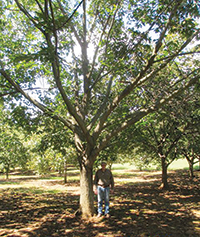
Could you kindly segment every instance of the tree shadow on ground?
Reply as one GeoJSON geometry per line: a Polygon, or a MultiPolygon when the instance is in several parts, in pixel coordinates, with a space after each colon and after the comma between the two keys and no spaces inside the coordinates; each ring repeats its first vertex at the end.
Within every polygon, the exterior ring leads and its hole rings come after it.
{"type": "Polygon", "coordinates": [[[194,237],[200,236],[200,224],[199,220],[200,206],[199,176],[195,178],[194,182],[190,182],[186,175],[180,172],[175,172],[170,174],[169,181],[171,185],[170,191],[163,191],[159,189],[160,182],[150,180],[156,177],[149,177],[148,182],[137,183],[135,182],[130,182],[123,185],[116,185],[115,194],[111,196],[111,215],[110,219],[94,217],[85,221],[79,216],[73,215],[78,208],[79,196],[68,193],[57,193],[55,194],[35,192],[30,192],[26,189],[4,189],[0,195],[0,236],[6,236],[51,237],[55,236],[60,237],[64,236],[75,237],[104,237],[106,236],[121,237],[125,236],[130,237],[194,237]]]}

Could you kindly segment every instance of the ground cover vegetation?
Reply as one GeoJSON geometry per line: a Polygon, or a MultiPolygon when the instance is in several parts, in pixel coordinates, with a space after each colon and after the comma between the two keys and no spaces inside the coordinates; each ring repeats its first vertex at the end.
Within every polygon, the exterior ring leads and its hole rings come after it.
{"type": "MultiPolygon", "coordinates": [[[[35,158],[40,169],[46,167],[45,173],[50,166],[65,167],[69,159],[76,159],[80,169],[80,210],[84,216],[92,216],[94,212],[94,201],[92,179],[93,167],[106,150],[110,157],[118,152],[112,153],[111,147],[116,148],[112,151],[118,151],[118,139],[124,137],[124,145],[127,141],[128,129],[142,131],[143,137],[152,135],[157,143],[157,147],[151,142],[151,148],[160,158],[162,162],[163,176],[162,183],[167,186],[166,180],[167,166],[177,153],[177,148],[173,145],[179,141],[180,134],[193,128],[196,135],[200,133],[190,124],[194,125],[199,114],[195,107],[195,99],[185,100],[199,92],[199,14],[199,1],[183,0],[174,1],[168,0],[154,1],[156,0],[141,1],[127,0],[123,1],[107,0],[83,0],[79,2],[59,0],[2,0],[0,4],[0,86],[0,97],[4,108],[10,112],[9,118],[17,128],[24,127],[24,137],[32,136],[32,143],[27,153],[33,155],[32,144],[36,145],[39,154],[35,158]],[[169,108],[165,107],[171,103],[175,110],[181,106],[177,100],[182,101],[191,105],[193,117],[189,123],[179,123],[176,128],[176,132],[167,135],[154,124],[150,122],[151,118],[156,118],[160,125],[167,122],[158,121],[167,111],[172,115],[169,108]],[[146,118],[150,128],[146,131],[140,122],[144,122],[146,118]],[[166,139],[168,145],[163,148],[166,139]],[[72,144],[74,150],[68,150],[72,144]]],[[[197,142],[189,143],[185,135],[185,141],[181,139],[180,150],[193,164],[196,159],[197,142]],[[191,152],[187,154],[184,150],[186,143],[191,152]]],[[[172,121],[170,115],[167,121],[172,121]]],[[[1,158],[4,152],[1,148],[1,158]]],[[[187,132],[188,139],[191,133],[187,132]]],[[[34,160],[30,159],[29,164],[34,160]]]]}

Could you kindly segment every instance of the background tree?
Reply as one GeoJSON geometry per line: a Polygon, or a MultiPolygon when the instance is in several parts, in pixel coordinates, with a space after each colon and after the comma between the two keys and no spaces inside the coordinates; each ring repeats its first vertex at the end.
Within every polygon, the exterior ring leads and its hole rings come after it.
{"type": "Polygon", "coordinates": [[[10,126],[8,120],[9,122],[9,114],[5,111],[4,111],[2,106],[1,105],[0,120],[0,162],[1,168],[5,171],[7,180],[9,177],[9,173],[12,167],[13,168],[20,167],[25,170],[28,159],[28,153],[26,148],[24,145],[24,135],[22,131],[23,130],[17,130],[15,126],[10,126]]]}
{"type": "Polygon", "coordinates": [[[192,134],[191,135],[190,137],[189,135],[187,140],[185,140],[184,144],[181,148],[181,151],[183,155],[186,159],[189,165],[189,172],[191,180],[194,178],[194,165],[198,163],[199,161],[199,134],[196,136],[192,134]]]}
{"type": "Polygon", "coordinates": [[[147,115],[156,111],[178,94],[199,80],[199,68],[193,58],[199,51],[199,44],[192,48],[193,41],[198,39],[199,27],[195,20],[199,15],[199,6],[197,1],[180,0],[176,1],[165,0],[159,1],[132,1],[102,0],[80,1],[78,5],[74,6],[74,1],[52,0],[28,0],[24,2],[19,0],[9,1],[4,0],[1,4],[1,28],[0,39],[2,43],[0,47],[0,73],[1,95],[9,95],[5,98],[9,101],[11,95],[21,100],[25,98],[44,113],[54,119],[62,122],[65,127],[72,131],[81,173],[81,182],[80,209],[84,215],[92,215],[94,211],[93,207],[92,172],[93,165],[100,152],[107,146],[112,138],[147,115]],[[30,91],[36,91],[38,79],[42,81],[49,87],[47,91],[37,90],[37,100],[30,91]],[[165,77],[166,67],[175,69],[170,77],[165,77]],[[146,96],[149,92],[149,87],[153,97],[151,100],[146,100],[146,96]]]}
{"type": "Polygon", "coordinates": [[[190,178],[193,179],[194,175],[194,166],[199,160],[199,152],[200,146],[199,148],[200,142],[200,113],[199,94],[197,94],[195,99],[193,99],[192,104],[188,103],[186,108],[185,109],[185,110],[190,111],[190,115],[188,118],[188,123],[190,124],[189,128],[185,131],[184,135],[178,144],[178,148],[180,155],[183,155],[186,159],[189,165],[189,170],[190,178]]]}
{"type": "MultiPolygon", "coordinates": [[[[138,123],[136,130],[132,133],[135,137],[135,141],[133,144],[138,147],[137,153],[142,154],[143,159],[149,164],[149,157],[151,157],[154,162],[156,159],[160,162],[162,170],[162,187],[166,189],[168,188],[167,173],[167,169],[170,164],[176,159],[180,158],[183,153],[187,150],[187,143],[192,144],[197,144],[200,132],[199,127],[199,93],[194,89],[196,88],[192,88],[188,91],[185,91],[181,97],[176,98],[176,100],[172,100],[169,104],[164,106],[161,110],[154,114],[148,116],[138,123]],[[144,158],[144,155],[147,156],[148,161],[144,158]],[[188,140],[190,137],[190,141],[188,140]]],[[[193,145],[193,149],[197,149],[197,146],[193,145]]],[[[189,155],[190,151],[189,150],[185,153],[189,155]]],[[[189,148],[192,149],[192,146],[189,148]]],[[[193,162],[192,165],[193,168],[193,162]]]]}
{"type": "Polygon", "coordinates": [[[35,147],[33,148],[34,152],[42,152],[42,154],[46,154],[49,153],[51,158],[50,159],[46,157],[49,164],[49,168],[54,170],[58,170],[60,174],[64,174],[64,182],[67,182],[67,167],[68,163],[73,164],[77,166],[77,162],[75,148],[72,135],[68,129],[63,129],[63,127],[61,123],[52,121],[52,119],[47,117],[48,118],[43,119],[41,124],[37,133],[40,137],[35,147]]]}

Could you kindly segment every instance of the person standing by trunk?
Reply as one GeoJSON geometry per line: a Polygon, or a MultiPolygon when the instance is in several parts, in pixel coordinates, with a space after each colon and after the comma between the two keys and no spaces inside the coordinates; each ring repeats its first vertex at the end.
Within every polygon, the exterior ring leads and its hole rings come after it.
{"type": "Polygon", "coordinates": [[[107,163],[106,162],[102,162],[101,165],[101,169],[98,170],[95,175],[94,182],[94,192],[97,196],[98,202],[98,215],[96,216],[101,217],[103,214],[103,202],[104,200],[105,207],[105,211],[104,213],[107,218],[110,216],[109,213],[109,194],[114,192],[114,179],[112,173],[109,169],[106,168],[107,163]]]}

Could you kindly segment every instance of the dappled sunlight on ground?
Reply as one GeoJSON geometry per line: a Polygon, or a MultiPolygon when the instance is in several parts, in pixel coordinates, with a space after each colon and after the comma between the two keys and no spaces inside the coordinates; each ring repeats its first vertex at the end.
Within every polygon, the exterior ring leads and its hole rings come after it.
{"type": "Polygon", "coordinates": [[[6,189],[4,188],[6,187],[8,189],[18,189],[22,188],[27,189],[34,189],[32,190],[39,189],[37,190],[41,189],[41,192],[45,192],[43,191],[50,192],[63,192],[70,193],[73,195],[79,195],[80,193],[79,182],[69,182],[65,184],[64,184],[63,180],[57,181],[59,180],[52,180],[36,178],[32,179],[33,178],[27,179],[29,178],[24,179],[20,179],[14,178],[16,179],[10,179],[9,181],[2,179],[0,179],[0,190],[6,189]]]}
{"type": "MultiPolygon", "coordinates": [[[[153,171],[151,172],[147,171],[129,170],[119,170],[114,172],[115,180],[116,183],[128,183],[149,182],[159,181],[161,178],[161,171],[153,171]]],[[[175,171],[170,171],[173,172],[175,171]]]]}
{"type": "MultiPolygon", "coordinates": [[[[15,179],[15,183],[0,180],[0,236],[31,237],[61,237],[65,236],[70,237],[146,237],[200,237],[200,205],[199,172],[196,172],[196,176],[193,182],[189,180],[188,175],[185,171],[171,172],[169,174],[170,191],[163,191],[159,189],[161,176],[160,172],[143,172],[122,170],[114,173],[116,184],[115,193],[111,195],[110,205],[111,211],[111,217],[108,219],[95,216],[89,219],[85,220],[75,215],[75,211],[79,208],[79,181],[69,182],[64,185],[62,180],[42,179],[23,180],[15,179]]],[[[96,196],[95,197],[95,208],[97,207],[96,196]]]]}

